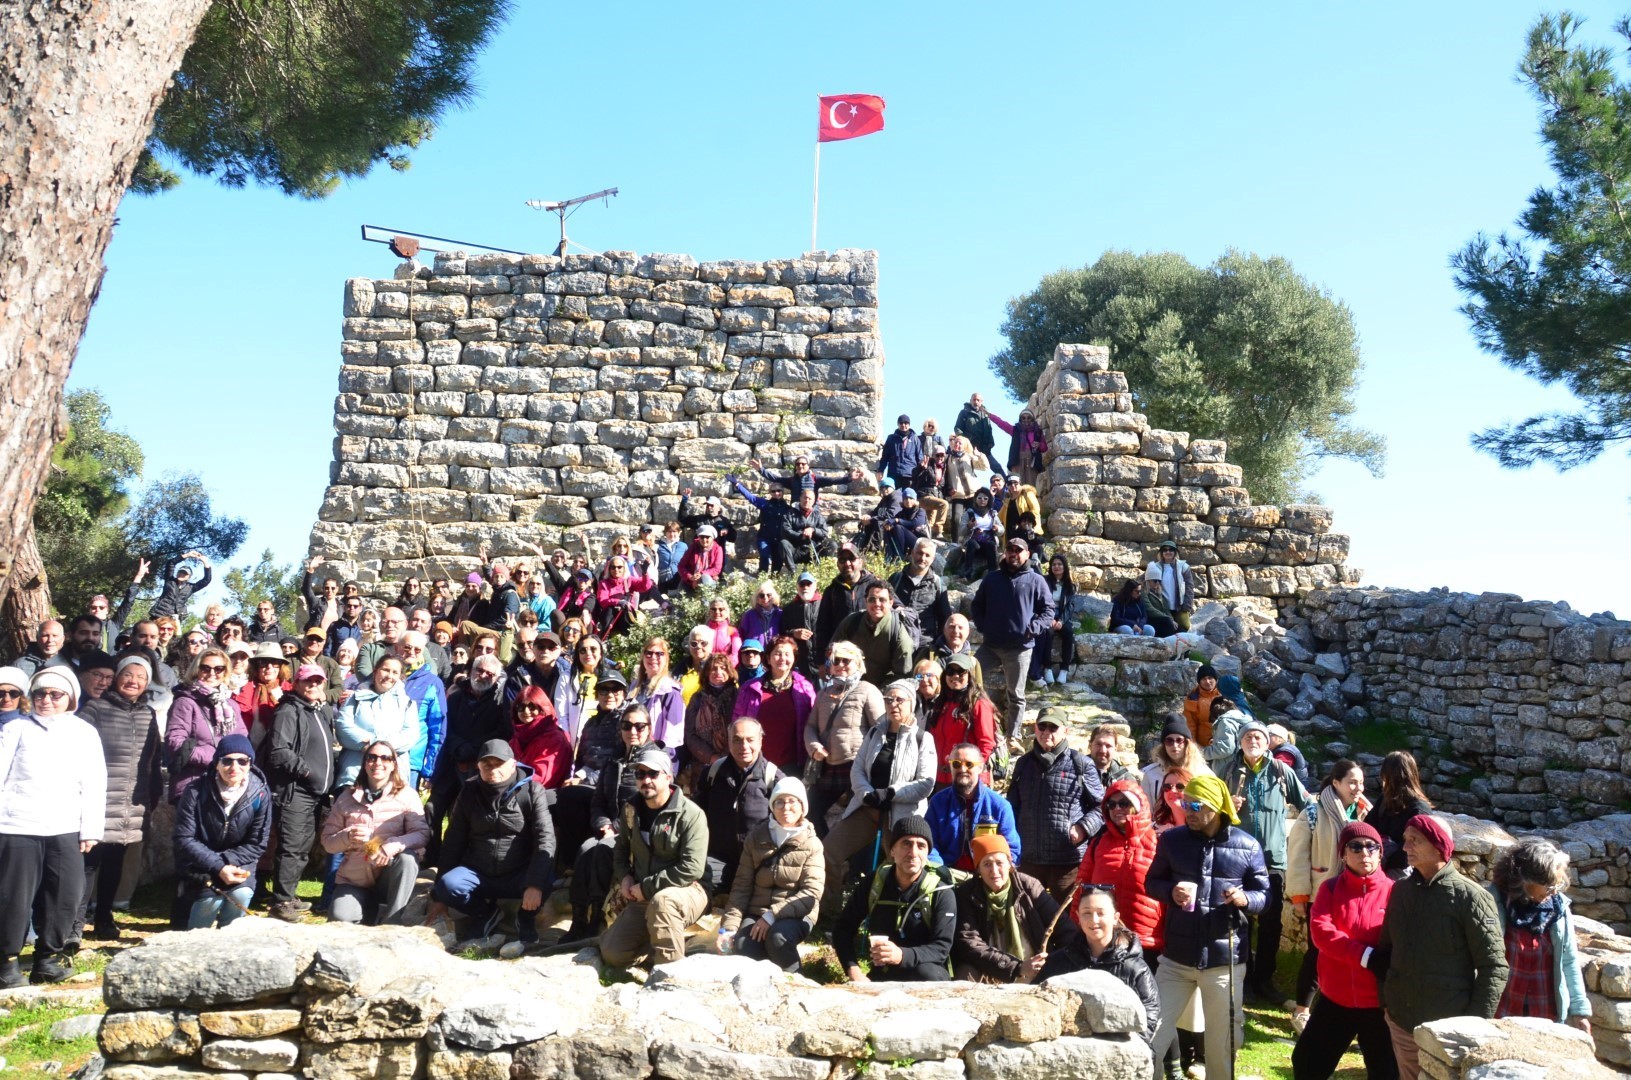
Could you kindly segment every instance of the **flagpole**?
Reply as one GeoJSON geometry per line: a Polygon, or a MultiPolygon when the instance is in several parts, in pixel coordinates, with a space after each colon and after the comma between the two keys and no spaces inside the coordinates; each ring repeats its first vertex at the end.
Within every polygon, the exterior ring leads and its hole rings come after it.
{"type": "Polygon", "coordinates": [[[812,218],[812,229],[810,251],[814,252],[817,248],[817,229],[819,210],[820,144],[819,139],[815,146],[814,163],[814,176],[812,218]]]}

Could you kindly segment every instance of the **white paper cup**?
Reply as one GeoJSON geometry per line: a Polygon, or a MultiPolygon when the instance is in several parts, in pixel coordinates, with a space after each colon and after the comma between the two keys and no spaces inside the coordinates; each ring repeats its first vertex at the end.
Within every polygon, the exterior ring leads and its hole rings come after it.
{"type": "Polygon", "coordinates": [[[1190,893],[1190,898],[1181,908],[1188,912],[1193,912],[1196,908],[1196,899],[1198,895],[1198,884],[1191,882],[1181,882],[1178,884],[1188,886],[1190,893]]]}

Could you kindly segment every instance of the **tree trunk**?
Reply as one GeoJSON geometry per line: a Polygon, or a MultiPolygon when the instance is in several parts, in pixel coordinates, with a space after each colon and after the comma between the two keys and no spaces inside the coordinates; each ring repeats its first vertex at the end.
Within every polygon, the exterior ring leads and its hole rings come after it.
{"type": "Polygon", "coordinates": [[[50,590],[31,524],[27,529],[13,564],[14,568],[9,578],[0,581],[0,644],[0,657],[13,657],[21,654],[34,639],[38,625],[52,616],[50,590]]]}
{"type": "Polygon", "coordinates": [[[116,212],[171,76],[176,71],[211,0],[53,0],[49,3],[0,2],[0,191],[0,481],[0,581],[10,577],[26,536],[32,550],[31,514],[55,444],[67,433],[61,393],[104,272],[103,260],[116,212]]]}

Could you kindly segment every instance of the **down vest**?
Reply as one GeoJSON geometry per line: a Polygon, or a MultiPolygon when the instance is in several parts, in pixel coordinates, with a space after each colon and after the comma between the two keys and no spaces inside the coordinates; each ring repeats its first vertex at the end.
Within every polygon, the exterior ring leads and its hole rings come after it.
{"type": "Polygon", "coordinates": [[[1156,854],[1157,834],[1152,825],[1141,782],[1131,777],[1112,783],[1106,799],[1122,796],[1134,801],[1135,807],[1124,831],[1107,817],[1104,830],[1087,843],[1078,879],[1085,884],[1110,884],[1115,886],[1114,901],[1121,920],[1138,938],[1142,947],[1160,950],[1164,945],[1164,904],[1146,890],[1146,877],[1156,854]]]}
{"type": "Polygon", "coordinates": [[[1067,866],[1080,860],[1086,846],[1104,825],[1100,804],[1104,796],[1098,771],[1089,758],[1074,749],[1064,748],[1050,764],[1035,746],[1015,762],[1008,794],[1028,865],[1067,866]],[[1090,839],[1079,845],[1071,839],[1072,826],[1081,823],[1090,839]]]}
{"type": "Polygon", "coordinates": [[[147,818],[164,794],[160,764],[162,744],[156,729],[154,708],[148,704],[146,694],[134,704],[110,689],[102,698],[83,702],[78,715],[95,729],[100,738],[107,770],[106,816],[102,841],[109,844],[141,843],[147,818]]]}
{"type": "Polygon", "coordinates": [[[1162,902],[1165,912],[1165,944],[1163,956],[1183,965],[1202,968],[1221,966],[1229,962],[1228,946],[1230,922],[1234,920],[1235,962],[1244,964],[1249,953],[1249,933],[1245,931],[1243,914],[1261,914],[1267,899],[1270,881],[1260,845],[1247,830],[1224,823],[1217,834],[1211,837],[1182,826],[1166,830],[1158,838],[1156,852],[1145,880],[1148,893],[1162,902]],[[1173,887],[1181,881],[1198,884],[1195,911],[1182,910],[1171,901],[1173,887]],[[1224,893],[1234,887],[1242,887],[1248,900],[1244,910],[1224,902],[1224,893]]]}
{"type": "Polygon", "coordinates": [[[808,822],[779,846],[774,843],[769,823],[762,823],[749,834],[744,844],[727,905],[722,915],[721,932],[736,932],[744,917],[756,919],[768,914],[771,921],[801,919],[812,922],[825,885],[825,862],[823,846],[808,822]]]}

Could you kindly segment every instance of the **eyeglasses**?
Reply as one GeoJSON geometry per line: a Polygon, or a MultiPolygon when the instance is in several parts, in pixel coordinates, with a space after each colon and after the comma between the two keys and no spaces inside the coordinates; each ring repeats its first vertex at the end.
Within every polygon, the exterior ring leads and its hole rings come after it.
{"type": "Polygon", "coordinates": [[[61,690],[46,688],[40,688],[31,690],[31,697],[35,699],[42,699],[51,701],[66,700],[69,694],[61,690]]]}
{"type": "Polygon", "coordinates": [[[954,772],[971,772],[978,771],[981,766],[979,762],[971,762],[960,760],[951,760],[948,764],[949,769],[954,772]]]}
{"type": "Polygon", "coordinates": [[[378,763],[393,763],[398,759],[393,755],[389,756],[385,755],[370,754],[365,756],[364,761],[369,764],[378,763]]]}
{"type": "Polygon", "coordinates": [[[619,724],[620,731],[642,731],[649,730],[649,723],[643,723],[624,721],[619,724]]]}
{"type": "Polygon", "coordinates": [[[642,767],[637,767],[634,771],[637,779],[642,780],[651,780],[656,778],[659,774],[658,770],[642,767]]]}
{"type": "Polygon", "coordinates": [[[1181,792],[1185,790],[1186,784],[1181,782],[1163,784],[1162,791],[1174,791],[1181,792]]]}
{"type": "Polygon", "coordinates": [[[199,665],[199,671],[203,674],[223,674],[226,670],[225,665],[199,665]]]}
{"type": "Polygon", "coordinates": [[[1182,805],[1186,811],[1198,813],[1210,808],[1207,803],[1199,800],[1183,800],[1182,805]]]}
{"type": "Polygon", "coordinates": [[[240,755],[229,755],[220,759],[220,763],[232,767],[248,767],[251,763],[249,757],[240,755]]]}
{"type": "Polygon", "coordinates": [[[1132,809],[1134,804],[1128,800],[1124,799],[1113,799],[1104,804],[1107,809],[1132,809]]]}
{"type": "Polygon", "coordinates": [[[1381,850],[1380,845],[1371,841],[1350,841],[1346,846],[1346,850],[1351,853],[1362,854],[1372,854],[1381,850]]]}
{"type": "Polygon", "coordinates": [[[1059,729],[1058,725],[1044,722],[1038,722],[1035,726],[1038,733],[1046,731],[1051,732],[1057,732],[1059,729]]]}

